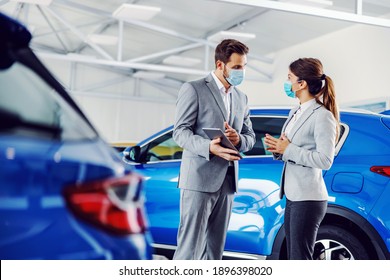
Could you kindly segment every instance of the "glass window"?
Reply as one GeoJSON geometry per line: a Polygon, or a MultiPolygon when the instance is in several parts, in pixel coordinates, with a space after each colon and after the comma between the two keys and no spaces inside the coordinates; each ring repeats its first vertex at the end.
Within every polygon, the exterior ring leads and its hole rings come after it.
{"type": "Polygon", "coordinates": [[[272,153],[266,150],[264,140],[266,132],[267,133],[279,139],[283,125],[287,118],[281,117],[256,117],[252,116],[251,119],[253,128],[256,135],[256,142],[252,150],[251,150],[243,154],[248,156],[271,155],[272,153]]]}
{"type": "Polygon", "coordinates": [[[0,71],[0,115],[2,120],[0,126],[0,133],[3,133],[33,137],[47,137],[51,139],[68,140],[94,139],[97,135],[93,130],[85,121],[62,97],[34,72],[28,68],[16,62],[13,66],[5,70],[0,71]]]}
{"type": "Polygon", "coordinates": [[[180,160],[182,157],[182,153],[183,149],[176,144],[172,137],[172,130],[149,143],[147,148],[146,155],[146,161],[149,162],[169,160],[180,160]]]}

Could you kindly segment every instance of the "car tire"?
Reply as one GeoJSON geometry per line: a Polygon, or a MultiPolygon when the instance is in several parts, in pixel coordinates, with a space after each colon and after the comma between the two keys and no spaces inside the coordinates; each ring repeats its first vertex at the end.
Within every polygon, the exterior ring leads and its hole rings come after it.
{"type": "Polygon", "coordinates": [[[362,243],[350,232],[342,228],[337,226],[323,225],[322,227],[321,225],[317,234],[317,239],[314,250],[313,259],[320,260],[363,260],[370,259],[366,249],[362,243]]]}

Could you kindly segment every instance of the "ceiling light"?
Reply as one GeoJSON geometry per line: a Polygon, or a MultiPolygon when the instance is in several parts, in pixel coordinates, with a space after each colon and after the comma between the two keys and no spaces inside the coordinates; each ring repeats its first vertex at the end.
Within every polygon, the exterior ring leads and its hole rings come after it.
{"type": "Polygon", "coordinates": [[[328,7],[333,5],[333,1],[323,0],[281,0],[282,2],[286,2],[303,5],[314,7],[323,8],[328,7]]]}
{"type": "Polygon", "coordinates": [[[180,66],[185,66],[190,67],[188,66],[193,66],[200,63],[201,61],[202,60],[195,58],[187,57],[172,55],[168,57],[166,57],[163,61],[163,63],[166,64],[180,66]]]}
{"type": "Polygon", "coordinates": [[[90,41],[96,44],[103,45],[117,45],[118,41],[118,37],[114,36],[98,34],[89,34],[87,37],[89,41],[90,41]]]}
{"type": "Polygon", "coordinates": [[[137,78],[153,80],[159,79],[163,79],[165,76],[165,74],[160,72],[141,71],[137,71],[137,72],[133,74],[133,77],[137,78]]]}
{"type": "Polygon", "coordinates": [[[138,5],[130,4],[123,4],[115,10],[112,15],[115,18],[126,21],[127,20],[136,20],[145,21],[149,20],[162,10],[161,9],[160,7],[155,7],[138,5]]]}
{"type": "Polygon", "coordinates": [[[13,2],[19,2],[33,4],[39,5],[48,6],[51,4],[52,0],[10,0],[13,2]]]}
{"type": "Polygon", "coordinates": [[[252,33],[235,32],[227,31],[221,31],[212,35],[207,38],[208,41],[219,42],[225,39],[234,39],[238,40],[242,42],[245,42],[252,39],[256,38],[256,35],[252,33]]]}

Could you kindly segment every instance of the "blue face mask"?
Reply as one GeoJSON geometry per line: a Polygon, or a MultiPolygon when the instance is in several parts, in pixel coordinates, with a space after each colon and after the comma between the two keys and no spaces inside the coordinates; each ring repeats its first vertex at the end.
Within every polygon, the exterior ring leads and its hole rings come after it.
{"type": "Polygon", "coordinates": [[[287,96],[293,98],[297,97],[296,96],[296,94],[292,89],[292,85],[291,81],[285,81],[284,84],[284,90],[287,96]]]}
{"type": "Polygon", "coordinates": [[[235,69],[231,69],[229,73],[229,77],[225,77],[226,81],[231,85],[233,86],[237,86],[242,83],[243,79],[244,81],[245,71],[240,69],[241,70],[235,69]]]}

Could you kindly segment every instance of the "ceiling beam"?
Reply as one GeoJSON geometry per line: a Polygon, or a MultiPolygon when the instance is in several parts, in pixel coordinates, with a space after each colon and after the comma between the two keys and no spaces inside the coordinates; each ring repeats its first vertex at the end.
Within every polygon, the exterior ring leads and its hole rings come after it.
{"type": "Polygon", "coordinates": [[[73,95],[78,96],[87,96],[97,98],[113,99],[118,100],[127,100],[152,103],[175,104],[177,99],[173,98],[160,98],[154,97],[156,98],[146,97],[140,97],[122,94],[116,94],[100,92],[94,92],[74,91],[70,91],[72,90],[68,91],[73,95]]]}
{"type": "Polygon", "coordinates": [[[30,46],[34,51],[43,52],[49,52],[61,54],[66,54],[65,50],[58,48],[45,45],[35,42],[37,41],[33,41],[35,40],[31,41],[30,46]]]}
{"type": "MultiPolygon", "coordinates": [[[[197,38],[180,33],[174,30],[155,25],[145,22],[133,20],[127,20],[126,22],[130,24],[148,29],[161,33],[175,37],[192,42],[197,43],[201,43],[209,46],[215,48],[217,44],[213,42],[211,42],[205,39],[197,38]]],[[[256,55],[256,59],[266,63],[273,63],[273,60],[269,58],[264,56],[256,55]]],[[[250,54],[248,54],[248,58],[249,57],[253,56],[250,54]]]]}
{"type": "Polygon", "coordinates": [[[169,55],[174,54],[188,50],[196,48],[203,46],[203,44],[201,43],[192,43],[194,44],[190,44],[183,46],[179,47],[168,50],[163,51],[139,57],[128,60],[126,61],[129,62],[140,62],[145,61],[156,58],[169,55]]]}
{"type": "Polygon", "coordinates": [[[320,17],[338,20],[355,23],[364,24],[382,27],[390,28],[390,19],[368,16],[357,14],[326,9],[311,7],[304,5],[293,4],[284,2],[273,1],[267,0],[212,0],[215,1],[230,3],[234,4],[254,7],[263,8],[286,12],[320,17]]]}
{"type": "MultiPolygon", "coordinates": [[[[100,20],[87,23],[84,24],[74,25],[74,27],[78,28],[78,29],[91,26],[95,26],[101,24],[111,24],[116,23],[116,20],[112,19],[100,19],[100,20]]],[[[53,35],[55,33],[60,33],[64,32],[71,31],[71,29],[67,27],[63,27],[65,28],[59,28],[55,30],[55,32],[52,31],[44,32],[37,34],[34,33],[34,38],[42,37],[47,36],[53,35]]]]}
{"type": "Polygon", "coordinates": [[[93,43],[89,40],[85,34],[84,34],[78,29],[71,24],[56,12],[50,8],[49,7],[45,7],[46,12],[47,11],[64,25],[71,29],[72,32],[81,40],[85,42],[92,48],[100,54],[105,58],[109,60],[113,60],[113,58],[105,51],[99,46],[98,45],[93,43]]]}
{"type": "Polygon", "coordinates": [[[222,30],[222,31],[226,31],[243,24],[246,22],[259,16],[266,12],[267,12],[267,10],[263,10],[259,11],[258,9],[253,9],[249,12],[245,13],[240,16],[236,17],[229,21],[221,24],[219,26],[207,31],[207,33],[202,37],[206,38],[222,30]]]}
{"type": "MultiPolygon", "coordinates": [[[[131,70],[136,69],[154,71],[168,73],[186,74],[200,76],[204,76],[209,75],[210,71],[201,70],[189,68],[168,66],[164,65],[143,63],[134,63],[119,61],[103,59],[99,59],[92,57],[80,55],[65,55],[50,53],[41,52],[37,52],[37,55],[42,58],[59,60],[72,62],[76,62],[93,65],[104,66],[116,67],[131,70]]],[[[247,76],[246,79],[261,82],[270,82],[272,79],[265,77],[253,77],[247,76]]]]}
{"type": "Polygon", "coordinates": [[[163,65],[150,64],[144,63],[135,63],[103,59],[99,59],[87,56],[79,55],[63,55],[48,53],[38,52],[38,55],[43,58],[77,62],[94,65],[102,65],[109,66],[118,67],[126,69],[136,69],[156,71],[170,73],[176,73],[198,75],[203,76],[209,73],[206,71],[188,68],[167,66],[163,65]]]}
{"type": "Polygon", "coordinates": [[[175,89],[174,92],[171,90],[170,90],[167,88],[162,84],[152,80],[143,80],[143,82],[147,83],[149,85],[158,89],[162,92],[170,96],[175,101],[176,101],[178,93],[178,89],[175,89]]]}
{"type": "MultiPolygon", "coordinates": [[[[95,23],[95,25],[97,24],[98,26],[89,34],[100,34],[102,33],[115,23],[116,25],[116,21],[112,20],[103,21],[103,23],[100,19],[99,23],[95,23]]],[[[83,51],[88,45],[87,43],[83,42],[76,48],[75,48],[74,52],[79,53],[83,51]]]]}
{"type": "Polygon", "coordinates": [[[101,83],[96,83],[96,82],[91,85],[89,85],[81,87],[77,87],[77,90],[80,91],[94,91],[98,89],[100,89],[125,82],[125,81],[127,77],[125,76],[120,76],[122,77],[117,77],[112,79],[100,82],[101,83]]]}
{"type": "Polygon", "coordinates": [[[36,6],[39,11],[42,15],[45,20],[48,24],[49,26],[53,31],[58,40],[62,46],[65,52],[67,53],[68,51],[68,49],[63,41],[59,35],[56,31],[54,27],[51,22],[42,9],[38,4],[37,6],[36,6]]]}

